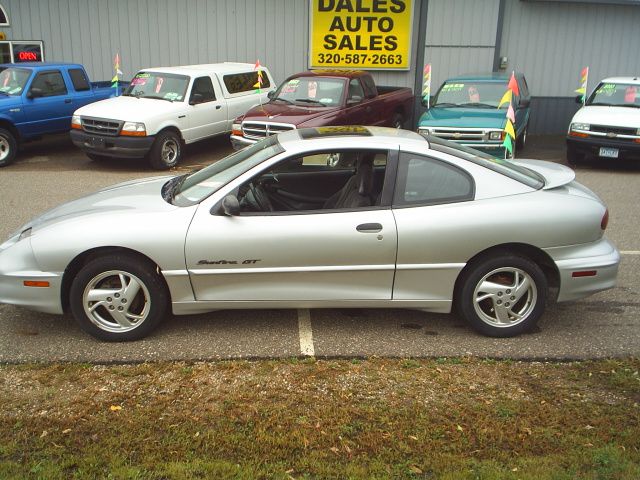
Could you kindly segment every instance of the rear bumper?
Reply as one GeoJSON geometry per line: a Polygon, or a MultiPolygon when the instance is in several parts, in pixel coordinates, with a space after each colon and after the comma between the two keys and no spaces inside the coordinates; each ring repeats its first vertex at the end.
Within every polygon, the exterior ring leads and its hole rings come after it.
{"type": "Polygon", "coordinates": [[[568,148],[579,154],[601,158],[610,158],[608,157],[600,157],[600,148],[605,147],[618,149],[618,158],[632,158],[640,160],[640,143],[614,139],[593,137],[583,138],[566,136],[566,142],[568,148]]]}
{"type": "Polygon", "coordinates": [[[607,289],[613,288],[616,284],[620,257],[618,249],[604,237],[593,243],[554,248],[545,250],[555,261],[560,277],[560,287],[557,302],[576,300],[607,289]],[[573,276],[577,272],[596,272],[587,276],[573,276]]]}
{"type": "Polygon", "coordinates": [[[143,158],[149,151],[155,139],[153,136],[140,137],[106,136],[91,134],[78,130],[71,130],[70,134],[72,142],[79,148],[88,153],[111,157],[134,158],[143,158]]]}

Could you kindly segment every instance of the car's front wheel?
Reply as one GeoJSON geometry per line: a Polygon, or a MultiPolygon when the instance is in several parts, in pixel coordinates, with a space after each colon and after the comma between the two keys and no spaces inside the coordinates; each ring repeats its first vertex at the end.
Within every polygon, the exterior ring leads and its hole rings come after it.
{"type": "Polygon", "coordinates": [[[182,153],[182,145],[180,137],[174,131],[164,131],[157,136],[148,154],[148,161],[154,169],[163,170],[171,168],[177,165],[181,159],[182,153]]]}
{"type": "Polygon", "coordinates": [[[97,338],[107,341],[130,341],[145,337],[157,326],[167,313],[169,302],[169,297],[165,284],[153,265],[141,258],[127,254],[116,254],[97,258],[88,262],[78,273],[72,283],[70,293],[70,306],[74,317],[82,329],[97,338]]]}
{"type": "Polygon", "coordinates": [[[11,132],[5,129],[0,128],[0,167],[6,166],[12,163],[16,156],[18,147],[18,143],[16,139],[11,132]]]}
{"type": "Polygon", "coordinates": [[[497,256],[489,256],[481,258],[471,264],[463,271],[456,294],[455,305],[459,314],[478,332],[492,337],[511,337],[529,330],[535,326],[544,311],[547,297],[548,283],[544,273],[537,264],[526,258],[516,255],[504,253],[497,256]]]}

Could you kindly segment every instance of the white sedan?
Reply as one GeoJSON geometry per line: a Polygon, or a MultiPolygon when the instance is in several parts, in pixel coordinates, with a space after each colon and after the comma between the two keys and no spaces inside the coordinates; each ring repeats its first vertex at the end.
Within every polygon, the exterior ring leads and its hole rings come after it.
{"type": "Polygon", "coordinates": [[[475,330],[490,336],[513,336],[533,327],[543,313],[547,300],[570,301],[615,286],[619,259],[618,250],[603,236],[608,220],[607,208],[595,194],[575,181],[573,171],[558,164],[531,160],[505,161],[438,139],[400,130],[369,127],[328,127],[290,131],[264,140],[196,172],[182,176],[154,178],[120,184],[60,206],[26,224],[0,246],[0,301],[58,315],[69,308],[83,330],[106,341],[136,340],[149,334],[170,311],[177,315],[232,308],[401,307],[448,313],[454,308],[475,330]]]}

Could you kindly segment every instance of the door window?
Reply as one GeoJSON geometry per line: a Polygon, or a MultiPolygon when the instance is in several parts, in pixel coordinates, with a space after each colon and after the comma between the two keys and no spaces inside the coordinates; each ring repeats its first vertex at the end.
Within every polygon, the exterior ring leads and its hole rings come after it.
{"type": "Polygon", "coordinates": [[[352,79],[349,83],[349,95],[348,99],[351,101],[356,102],[362,101],[364,97],[364,91],[360,82],[358,79],[352,79]]]}
{"type": "Polygon", "coordinates": [[[210,77],[204,76],[195,79],[192,89],[191,96],[191,102],[199,104],[200,103],[205,103],[213,101],[216,99],[212,82],[210,77]]]}
{"type": "Polygon", "coordinates": [[[474,184],[470,174],[450,164],[431,158],[409,153],[403,153],[400,157],[397,180],[393,204],[395,206],[428,205],[458,202],[472,200],[474,196],[474,184]]]}
{"type": "Polygon", "coordinates": [[[60,71],[51,71],[47,72],[42,72],[38,74],[32,83],[30,89],[33,93],[37,88],[41,94],[41,96],[46,97],[63,95],[67,95],[67,89],[60,71]]]}
{"type": "Polygon", "coordinates": [[[76,91],[85,91],[90,90],[90,84],[86,76],[84,71],[81,69],[69,69],[69,73],[73,86],[76,91]]]}

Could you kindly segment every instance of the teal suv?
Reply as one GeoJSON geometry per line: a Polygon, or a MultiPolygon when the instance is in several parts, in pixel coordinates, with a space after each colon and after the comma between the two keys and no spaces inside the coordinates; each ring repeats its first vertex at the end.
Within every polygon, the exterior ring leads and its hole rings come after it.
{"type": "MultiPolygon", "coordinates": [[[[511,73],[490,73],[488,74],[468,75],[451,78],[445,81],[427,105],[423,98],[423,105],[429,109],[421,116],[418,125],[418,132],[424,135],[432,135],[483,151],[497,157],[504,158],[508,156],[503,144],[507,105],[497,106],[506,92],[511,73]]],[[[516,151],[523,150],[526,140],[530,109],[530,94],[524,74],[516,72],[515,76],[520,94],[513,97],[513,106],[515,115],[516,151]]]]}

